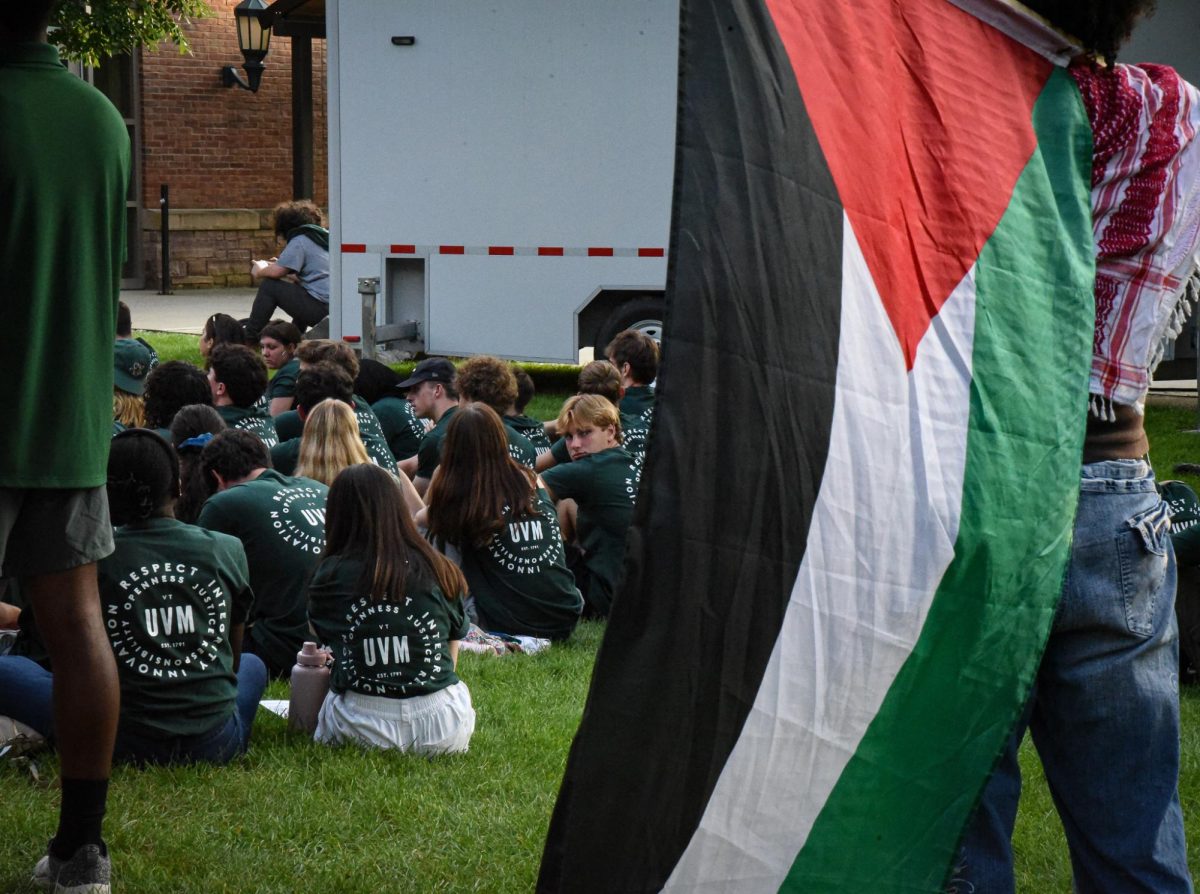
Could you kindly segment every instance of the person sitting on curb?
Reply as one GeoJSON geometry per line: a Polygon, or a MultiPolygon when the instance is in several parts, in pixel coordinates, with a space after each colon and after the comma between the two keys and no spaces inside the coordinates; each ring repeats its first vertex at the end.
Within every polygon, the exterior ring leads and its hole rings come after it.
{"type": "MultiPolygon", "coordinates": [[[[114,437],[109,459],[107,491],[112,520],[116,524],[114,553],[98,564],[99,588],[109,639],[117,660],[121,703],[114,759],[135,764],[226,763],[247,749],[257,705],[267,682],[266,668],[255,655],[240,655],[243,625],[252,601],[245,552],[237,539],[176,521],[172,509],[179,487],[178,466],[173,449],[157,433],[135,428],[114,437]]],[[[0,712],[24,723],[53,740],[52,673],[22,656],[0,656],[0,712]]]]}
{"type": "Polygon", "coordinates": [[[272,416],[256,405],[265,392],[268,380],[266,367],[261,357],[243,345],[223,344],[214,347],[210,356],[209,379],[213,405],[229,427],[243,430],[256,434],[269,448],[279,442],[272,416]]]}
{"type": "Polygon", "coordinates": [[[302,333],[329,315],[329,232],[322,225],[323,219],[319,208],[309,200],[283,202],[274,209],[274,230],[276,237],[287,243],[277,259],[253,261],[250,272],[258,288],[249,317],[245,324],[247,337],[257,339],[277,308],[290,315],[294,324],[302,333]]]}
{"type": "Polygon", "coordinates": [[[242,542],[247,555],[251,585],[257,596],[248,625],[243,649],[261,657],[273,677],[289,676],[296,654],[309,636],[305,603],[305,584],[324,550],[324,514],[328,487],[310,479],[284,476],[270,468],[269,452],[261,440],[249,432],[232,429],[214,435],[200,455],[201,468],[214,492],[204,504],[197,522],[201,527],[235,536],[242,542]]]}

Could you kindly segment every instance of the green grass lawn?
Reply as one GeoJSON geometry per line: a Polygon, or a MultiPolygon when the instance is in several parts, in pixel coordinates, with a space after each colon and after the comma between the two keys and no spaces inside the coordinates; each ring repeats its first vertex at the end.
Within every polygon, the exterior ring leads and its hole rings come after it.
{"type": "MultiPolygon", "coordinates": [[[[569,642],[538,656],[462,656],[459,673],[471,690],[478,714],[477,730],[468,755],[437,759],[322,747],[287,731],[285,722],[260,710],[250,754],[226,768],[115,769],[106,828],[120,892],[244,891],[249,892],[468,891],[530,891],[536,877],[542,846],[569,745],[582,711],[602,625],[586,622],[569,642]]],[[[53,755],[39,757],[40,781],[34,781],[24,767],[0,760],[0,891],[28,892],[27,876],[55,825],[57,764],[53,755]]],[[[1035,755],[1027,739],[1021,754],[1026,784],[1014,840],[1020,892],[1069,892],[1070,870],[1063,835],[1035,755]]],[[[1147,421],[1161,478],[1179,461],[1200,462],[1200,436],[1180,432],[1195,425],[1193,408],[1151,407],[1147,421]]],[[[1182,692],[1183,725],[1181,791],[1185,816],[1193,821],[1200,813],[1200,691],[1182,692]]],[[[550,393],[532,415],[552,417],[563,395],[550,393]]],[[[1200,870],[1200,838],[1189,828],[1193,872],[1200,870]]],[[[286,697],[286,686],[274,683],[267,697],[286,697]]],[[[150,338],[167,360],[161,333],[150,338]]]]}

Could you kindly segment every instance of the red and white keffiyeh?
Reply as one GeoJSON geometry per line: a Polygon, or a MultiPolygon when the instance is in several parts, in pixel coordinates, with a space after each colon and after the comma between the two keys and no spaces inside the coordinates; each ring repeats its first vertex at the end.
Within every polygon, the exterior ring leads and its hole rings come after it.
{"type": "Polygon", "coordinates": [[[1110,68],[1086,63],[1070,69],[1080,89],[1093,129],[1092,211],[1097,260],[1095,292],[1096,316],[1090,383],[1090,410],[1094,416],[1115,420],[1112,403],[1132,405],[1141,411],[1151,378],[1169,340],[1178,335],[1200,288],[1200,141],[1200,93],[1167,66],[1118,64],[1110,68]]]}

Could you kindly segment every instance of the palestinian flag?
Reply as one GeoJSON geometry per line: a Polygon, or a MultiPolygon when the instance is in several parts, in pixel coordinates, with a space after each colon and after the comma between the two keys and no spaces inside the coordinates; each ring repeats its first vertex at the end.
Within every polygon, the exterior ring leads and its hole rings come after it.
{"type": "Polygon", "coordinates": [[[651,442],[626,568],[550,828],[538,887],[545,891],[938,891],[946,877],[965,823],[1024,701],[1047,638],[1068,558],[1084,429],[1092,326],[1091,134],[1080,98],[1066,71],[1005,31],[1000,0],[687,0],[681,19],[681,97],[666,344],[651,442]]]}

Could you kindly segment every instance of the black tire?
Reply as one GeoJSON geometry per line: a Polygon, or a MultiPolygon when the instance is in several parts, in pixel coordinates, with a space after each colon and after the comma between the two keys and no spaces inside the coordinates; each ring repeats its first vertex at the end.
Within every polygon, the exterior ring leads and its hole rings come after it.
{"type": "Polygon", "coordinates": [[[605,348],[618,333],[627,329],[637,329],[648,334],[661,344],[665,306],[664,300],[660,297],[640,296],[622,303],[613,310],[598,331],[595,346],[598,357],[602,355],[605,348]]]}

